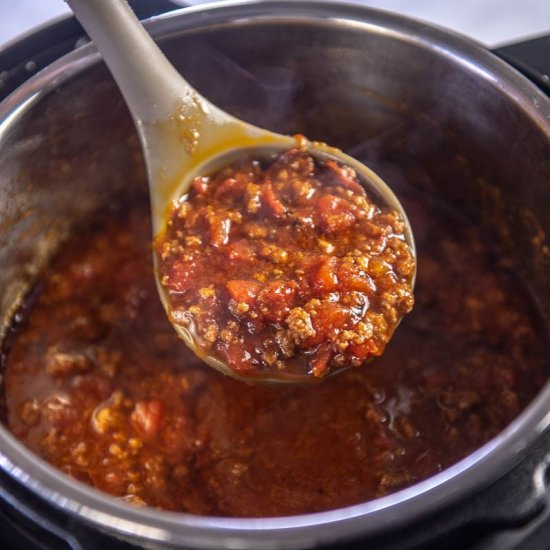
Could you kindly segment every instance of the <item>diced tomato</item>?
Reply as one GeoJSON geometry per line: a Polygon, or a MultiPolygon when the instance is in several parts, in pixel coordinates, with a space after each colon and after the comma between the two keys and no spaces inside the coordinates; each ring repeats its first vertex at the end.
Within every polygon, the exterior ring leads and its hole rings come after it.
{"type": "Polygon", "coordinates": [[[350,344],[348,351],[349,355],[359,358],[363,360],[369,357],[381,355],[383,348],[371,340],[367,340],[364,344],[350,344]]]}
{"type": "Polygon", "coordinates": [[[336,332],[345,329],[350,320],[351,313],[348,309],[338,303],[325,301],[321,303],[319,307],[311,314],[312,323],[316,332],[315,336],[304,341],[303,345],[309,347],[331,339],[331,336],[336,332]]]}
{"type": "Polygon", "coordinates": [[[282,217],[286,212],[286,208],[284,205],[276,195],[271,183],[267,183],[262,186],[262,202],[267,208],[269,212],[276,217],[282,217]]]}
{"type": "Polygon", "coordinates": [[[160,427],[161,421],[164,414],[164,403],[157,399],[158,400],[141,401],[136,404],[134,410],[131,415],[132,422],[137,430],[143,435],[148,437],[152,437],[156,435],[160,427]]]}
{"type": "Polygon", "coordinates": [[[195,191],[198,195],[201,195],[206,193],[208,189],[209,178],[205,177],[197,177],[193,179],[192,186],[195,191]]]}
{"type": "Polygon", "coordinates": [[[332,357],[333,353],[330,347],[321,345],[316,351],[313,355],[310,360],[311,373],[317,377],[323,376],[328,370],[330,361],[332,357]]]}
{"type": "Polygon", "coordinates": [[[208,222],[210,230],[210,242],[212,246],[218,248],[228,243],[231,225],[231,220],[228,218],[213,214],[208,217],[208,222]]]}
{"type": "Polygon", "coordinates": [[[165,285],[168,291],[179,293],[183,293],[191,289],[199,270],[196,262],[194,261],[176,260],[171,266],[167,284],[165,285]]]}
{"type": "Polygon", "coordinates": [[[250,263],[256,261],[256,252],[254,248],[254,243],[249,242],[244,240],[240,240],[229,244],[225,249],[228,257],[232,262],[233,264],[241,262],[246,263],[250,263]]]}
{"type": "Polygon", "coordinates": [[[350,314],[347,308],[344,307],[338,303],[334,302],[323,302],[316,315],[314,318],[314,324],[316,329],[327,334],[335,328],[342,329],[349,320],[350,314]]]}
{"type": "Polygon", "coordinates": [[[359,267],[354,264],[346,263],[342,263],[338,269],[338,280],[340,281],[342,288],[348,291],[353,290],[362,292],[371,295],[375,289],[374,284],[370,276],[363,272],[359,267]]]}
{"type": "Polygon", "coordinates": [[[280,322],[284,320],[292,307],[298,285],[295,281],[284,281],[276,280],[265,284],[258,295],[258,300],[265,308],[263,315],[267,320],[275,322],[280,322]]]}
{"type": "Polygon", "coordinates": [[[330,159],[325,161],[324,165],[328,169],[329,175],[327,179],[327,183],[332,184],[339,185],[348,189],[349,189],[355,193],[365,196],[366,194],[365,190],[356,179],[358,177],[352,168],[345,166],[341,166],[336,162],[330,159]]]}
{"type": "Polygon", "coordinates": [[[225,345],[223,351],[228,365],[230,365],[232,370],[238,374],[245,375],[248,373],[255,373],[257,366],[251,355],[242,344],[234,343],[225,345]]]}
{"type": "Polygon", "coordinates": [[[337,265],[336,258],[332,257],[324,257],[319,267],[314,274],[312,278],[312,283],[314,291],[319,294],[329,293],[336,289],[338,282],[336,271],[337,265]]]}
{"type": "Polygon", "coordinates": [[[316,213],[317,223],[324,232],[329,233],[335,233],[343,231],[349,228],[356,222],[356,218],[353,212],[352,205],[346,200],[337,196],[328,194],[321,197],[317,200],[316,207],[316,213]]]}
{"type": "Polygon", "coordinates": [[[237,179],[229,177],[219,183],[216,187],[214,192],[214,196],[218,198],[222,197],[223,195],[230,194],[234,195],[237,194],[241,194],[246,184],[242,179],[237,179]]]}
{"type": "Polygon", "coordinates": [[[255,302],[261,286],[260,284],[254,281],[244,280],[231,280],[227,282],[226,287],[232,299],[239,303],[245,303],[252,306],[255,302]]]}

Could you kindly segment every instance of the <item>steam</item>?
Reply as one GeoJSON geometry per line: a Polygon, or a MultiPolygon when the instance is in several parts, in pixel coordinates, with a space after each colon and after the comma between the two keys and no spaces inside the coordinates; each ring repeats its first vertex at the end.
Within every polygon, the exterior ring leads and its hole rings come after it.
{"type": "Polygon", "coordinates": [[[224,107],[235,116],[241,116],[241,110],[246,109],[246,119],[253,123],[257,123],[269,128],[278,128],[287,120],[294,118],[293,108],[294,98],[298,88],[299,80],[295,70],[290,68],[278,66],[271,66],[255,68],[254,73],[221,50],[203,42],[200,46],[200,54],[194,61],[195,67],[190,67],[189,74],[198,73],[204,73],[205,66],[208,67],[208,77],[205,83],[209,90],[199,90],[214,103],[224,107]]]}

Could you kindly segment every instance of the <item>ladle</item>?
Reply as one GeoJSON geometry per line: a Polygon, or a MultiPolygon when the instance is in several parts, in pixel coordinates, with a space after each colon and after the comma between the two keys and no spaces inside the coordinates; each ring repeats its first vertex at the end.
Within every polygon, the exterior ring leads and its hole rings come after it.
{"type": "MultiPolygon", "coordinates": [[[[194,176],[207,174],[224,165],[241,152],[262,154],[289,149],[296,144],[295,138],[275,133],[244,122],[221,110],[199,94],[174,68],[142,26],[125,0],[68,0],[69,5],[97,47],[114,77],[132,114],[142,145],[147,167],[152,213],[153,236],[158,235],[164,227],[168,210],[173,201],[187,192],[194,176]]],[[[354,169],[372,197],[380,206],[399,211],[406,224],[405,237],[414,252],[414,241],[411,228],[402,206],[391,190],[372,170],[337,149],[318,142],[308,142],[309,153],[317,158],[324,159],[331,158],[354,169]]],[[[216,358],[199,353],[207,363],[226,374],[238,377],[228,366],[216,358]]],[[[191,333],[182,326],[173,325],[188,346],[197,353],[198,349],[191,333]]],[[[262,382],[294,382],[312,379],[306,375],[288,380],[282,378],[261,378],[262,382]]],[[[165,308],[169,308],[169,297],[158,283],[159,292],[165,308]]]]}

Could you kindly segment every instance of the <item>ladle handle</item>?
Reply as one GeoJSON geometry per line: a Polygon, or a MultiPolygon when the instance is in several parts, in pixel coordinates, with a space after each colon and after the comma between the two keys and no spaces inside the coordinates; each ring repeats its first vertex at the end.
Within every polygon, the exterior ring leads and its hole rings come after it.
{"type": "Polygon", "coordinates": [[[187,95],[191,96],[196,93],[170,63],[153,40],[145,30],[125,0],[67,0],[70,7],[101,53],[119,86],[137,124],[165,120],[173,114],[178,102],[187,95]]]}

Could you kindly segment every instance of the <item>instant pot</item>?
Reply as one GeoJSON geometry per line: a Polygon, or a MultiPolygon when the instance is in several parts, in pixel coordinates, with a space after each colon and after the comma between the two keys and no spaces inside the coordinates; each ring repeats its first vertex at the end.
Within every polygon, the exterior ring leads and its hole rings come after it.
{"type": "MultiPolygon", "coordinates": [[[[453,203],[511,248],[547,322],[550,326],[550,250],[546,238],[550,231],[550,36],[490,51],[466,39],[419,22],[351,4],[284,0],[221,3],[153,17],[146,26],[193,85],[221,107],[251,122],[281,132],[301,131],[316,140],[328,135],[333,117],[345,117],[348,127],[333,142],[364,160],[399,190],[404,178],[373,149],[371,137],[405,131],[414,142],[405,161],[425,171],[423,192],[434,193],[453,203]],[[300,121],[300,128],[286,126],[289,120],[300,121]]],[[[541,549],[550,547],[550,432],[550,388],[548,384],[520,416],[496,438],[457,464],[423,482],[383,498],[344,509],[290,518],[243,519],[199,517],[128,506],[64,476],[31,453],[0,427],[0,538],[8,548],[249,548],[366,548],[402,550],[417,548],[541,549]]],[[[129,171],[128,158],[143,170],[129,115],[105,67],[75,20],[68,17],[25,37],[0,53],[0,199],[0,319],[4,332],[18,301],[48,260],[73,219],[93,215],[94,209],[125,192],[90,160],[105,159],[118,170],[129,171]],[[71,155],[88,158],[85,171],[72,172],[71,155]],[[86,122],[86,136],[77,131],[86,122]],[[24,215],[33,211],[32,224],[24,215]]],[[[137,13],[144,18],[174,8],[170,2],[134,2],[137,13]]]]}

